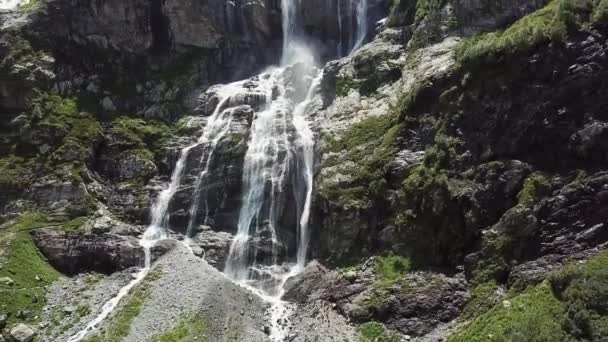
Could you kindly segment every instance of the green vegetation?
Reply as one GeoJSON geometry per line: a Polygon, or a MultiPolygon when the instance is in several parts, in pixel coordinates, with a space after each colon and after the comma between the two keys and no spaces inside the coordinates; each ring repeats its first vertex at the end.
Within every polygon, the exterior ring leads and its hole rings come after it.
{"type": "Polygon", "coordinates": [[[474,233],[465,231],[464,226],[457,221],[450,219],[453,208],[452,193],[453,186],[446,171],[448,165],[456,160],[456,150],[460,143],[458,140],[438,133],[435,138],[435,144],[426,151],[423,162],[411,171],[408,177],[403,181],[400,194],[400,204],[401,210],[398,216],[400,238],[408,242],[408,255],[412,258],[412,262],[417,266],[429,263],[434,264],[449,265],[455,260],[459,260],[464,246],[474,233]]]}
{"type": "Polygon", "coordinates": [[[493,283],[480,284],[474,291],[473,298],[465,309],[464,318],[476,318],[469,323],[464,325],[452,336],[448,339],[449,342],[472,341],[576,341],[602,341],[608,334],[608,267],[608,252],[605,251],[583,263],[572,263],[550,276],[548,281],[533,287],[529,287],[524,291],[495,306],[489,311],[479,314],[479,308],[485,308],[481,301],[492,291],[493,283]]]}
{"type": "Polygon", "coordinates": [[[24,4],[20,5],[20,9],[26,11],[33,11],[40,8],[42,6],[43,0],[30,0],[30,1],[24,4]]]}
{"type": "Polygon", "coordinates": [[[567,38],[569,33],[580,29],[592,21],[598,23],[606,19],[608,6],[607,0],[551,0],[545,7],[521,19],[504,31],[484,34],[466,40],[461,44],[456,53],[457,59],[463,64],[470,64],[491,63],[501,60],[501,56],[509,57],[527,52],[540,44],[551,42],[561,43],[567,38]]]}
{"type": "Polygon", "coordinates": [[[389,255],[376,257],[375,262],[375,271],[377,286],[384,287],[389,287],[391,286],[405,275],[411,268],[409,259],[401,256],[391,254],[389,255]]]}
{"type": "Polygon", "coordinates": [[[336,95],[339,97],[344,97],[349,95],[351,89],[357,88],[358,84],[352,79],[348,78],[338,78],[336,81],[336,95]]]}
{"type": "Polygon", "coordinates": [[[526,207],[530,207],[537,203],[541,198],[550,194],[551,189],[551,185],[546,177],[540,173],[534,173],[528,177],[525,181],[522,189],[518,195],[518,200],[520,204],[526,207]]]}
{"type": "Polygon", "coordinates": [[[503,341],[532,341],[545,342],[564,341],[566,336],[560,329],[559,319],[563,313],[563,309],[559,301],[554,297],[548,284],[544,283],[500,304],[483,314],[448,338],[448,342],[503,341]]]}
{"type": "Polygon", "coordinates": [[[190,342],[195,341],[204,342],[208,340],[207,331],[208,333],[208,324],[205,318],[200,315],[196,315],[183,320],[174,328],[154,338],[153,342],[190,342]]]}
{"type": "Polygon", "coordinates": [[[31,180],[32,175],[31,173],[32,161],[14,155],[10,155],[0,159],[0,187],[3,189],[21,189],[27,186],[31,180]]]}
{"type": "Polygon", "coordinates": [[[45,215],[38,213],[25,213],[16,222],[0,227],[0,279],[11,279],[13,283],[0,281],[0,311],[9,314],[9,323],[17,320],[17,312],[25,310],[32,312],[32,316],[37,316],[45,303],[46,287],[52,283],[59,277],[59,273],[47,263],[46,259],[35,246],[30,234],[32,230],[50,225],[45,215]]]}
{"type": "Polygon", "coordinates": [[[440,9],[444,4],[446,0],[416,0],[416,7],[415,22],[418,23],[424,19],[430,14],[440,9]]]}
{"type": "Polygon", "coordinates": [[[472,297],[463,310],[461,317],[462,319],[467,320],[477,317],[486,312],[496,305],[499,297],[497,294],[498,287],[496,281],[492,280],[475,286],[472,291],[472,297]]]}
{"type": "Polygon", "coordinates": [[[564,304],[565,314],[561,321],[563,329],[578,340],[600,341],[604,339],[608,334],[608,252],[604,252],[581,265],[576,263],[566,266],[563,270],[552,275],[549,280],[555,294],[564,304]]]}
{"type": "Polygon", "coordinates": [[[118,307],[118,311],[111,319],[106,329],[98,335],[85,341],[89,342],[111,342],[122,341],[129,333],[133,321],[140,313],[151,290],[151,283],[159,279],[162,274],[161,270],[155,270],[147,274],[140,284],[136,286],[126,298],[126,302],[118,307]]]}
{"type": "Polygon", "coordinates": [[[164,145],[171,136],[171,131],[169,127],[158,121],[126,117],[122,116],[111,122],[108,132],[113,138],[111,148],[123,151],[136,151],[138,155],[145,159],[152,159],[152,156],[157,157],[164,145]]]}
{"type": "Polygon", "coordinates": [[[360,342],[399,342],[399,337],[397,333],[392,332],[385,327],[382,323],[376,322],[368,322],[359,326],[358,330],[360,337],[360,342]]]}
{"type": "MultiPolygon", "coordinates": [[[[384,197],[386,186],[386,181],[384,176],[387,163],[390,161],[395,152],[397,138],[401,127],[396,122],[396,115],[388,115],[377,117],[370,117],[354,125],[336,138],[327,139],[326,152],[331,153],[329,158],[324,162],[324,168],[335,167],[339,169],[335,172],[340,173],[339,167],[348,168],[349,180],[344,183],[336,184],[323,184],[320,189],[321,194],[331,201],[347,208],[366,208],[376,200],[384,197]]],[[[331,173],[329,178],[336,173],[331,173]]]]}

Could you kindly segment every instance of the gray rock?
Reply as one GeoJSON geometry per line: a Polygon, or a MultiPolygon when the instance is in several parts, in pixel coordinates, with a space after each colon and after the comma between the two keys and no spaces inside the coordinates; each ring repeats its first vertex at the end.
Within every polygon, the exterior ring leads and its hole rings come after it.
{"type": "Polygon", "coordinates": [[[99,235],[80,232],[63,232],[51,229],[39,229],[34,234],[34,240],[37,246],[53,266],[65,274],[72,275],[83,272],[94,272],[109,273],[135,266],[143,266],[144,256],[144,250],[139,244],[137,239],[133,237],[127,237],[111,234],[103,234],[99,235]]]}
{"type": "Polygon", "coordinates": [[[11,328],[11,329],[9,333],[10,337],[16,342],[29,342],[33,341],[35,334],[36,334],[34,330],[28,326],[24,324],[18,324],[11,328]]]}

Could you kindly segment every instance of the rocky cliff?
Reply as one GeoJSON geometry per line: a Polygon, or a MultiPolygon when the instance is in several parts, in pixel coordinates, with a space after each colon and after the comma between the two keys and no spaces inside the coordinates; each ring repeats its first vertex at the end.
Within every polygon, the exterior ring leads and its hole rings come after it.
{"type": "MultiPolygon", "coordinates": [[[[324,62],[322,78],[306,109],[316,140],[309,259],[317,259],[286,283],[284,299],[297,305],[292,314],[288,340],[435,341],[517,340],[522,341],[601,341],[608,334],[606,254],[608,239],[607,97],[608,1],[524,0],[511,1],[435,0],[368,1],[366,44],[350,54],[339,46],[352,39],[356,25],[352,1],[302,1],[303,32],[324,62]]],[[[279,60],[281,43],[281,1],[38,0],[0,16],[0,294],[0,321],[5,340],[67,340],[101,312],[103,303],[127,283],[136,268],[144,266],[145,251],[137,242],[149,221],[150,206],[173,172],[180,151],[203,133],[221,97],[215,84],[242,79],[250,95],[234,98],[222,108],[230,108],[232,119],[207,166],[201,162],[208,151],[202,146],[194,147],[186,160],[185,174],[168,209],[172,238],[182,240],[191,221],[195,224],[190,251],[170,241],[154,248],[151,272],[101,325],[103,329],[88,341],[169,341],[177,336],[196,336],[211,341],[268,339],[269,328],[264,318],[266,307],[254,294],[227,281],[208,264],[223,270],[243,199],[243,164],[256,111],[269,100],[253,93],[260,81],[256,73],[279,60]],[[210,171],[203,189],[206,201],[198,203],[191,194],[202,171],[210,171]]],[[[286,227],[297,220],[297,203],[287,195],[281,222],[286,227]]],[[[297,240],[286,228],[278,235],[287,260],[297,240]]],[[[297,70],[287,70],[296,89],[299,82],[297,70]]]]}

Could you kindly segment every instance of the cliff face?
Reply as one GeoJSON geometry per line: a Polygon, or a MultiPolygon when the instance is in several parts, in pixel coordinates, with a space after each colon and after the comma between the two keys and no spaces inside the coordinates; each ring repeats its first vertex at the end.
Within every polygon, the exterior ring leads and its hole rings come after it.
{"type": "MultiPolygon", "coordinates": [[[[604,290],[608,291],[605,264],[608,235],[607,74],[607,1],[541,0],[494,1],[454,0],[424,0],[368,1],[367,43],[350,55],[337,47],[355,35],[353,1],[303,1],[304,34],[326,62],[319,88],[306,107],[317,140],[309,257],[319,260],[287,283],[285,299],[299,305],[293,316],[298,318],[293,340],[318,337],[303,324],[320,324],[314,312],[322,312],[330,323],[320,331],[337,338],[388,341],[411,335],[425,340],[472,341],[488,337],[528,340],[600,340],[606,333],[604,290]]],[[[141,265],[143,251],[136,241],[149,221],[150,205],[173,171],[179,152],[204,131],[220,96],[212,85],[245,78],[244,87],[254,89],[261,82],[255,73],[278,60],[282,43],[280,0],[203,1],[109,0],[47,0],[17,12],[1,13],[0,65],[0,291],[19,289],[14,298],[0,298],[0,328],[8,335],[15,322],[35,323],[34,316],[45,313],[38,334],[46,340],[66,339],[99,312],[103,296],[92,287],[82,299],[90,308],[79,313],[61,307],[61,285],[45,291],[63,273],[77,278],[60,280],[80,289],[84,272],[112,273],[99,286],[111,290],[129,278],[122,270],[141,265]],[[64,310],[71,324],[60,330],[47,324],[64,310]]],[[[206,212],[204,222],[197,220],[191,251],[221,270],[237,225],[243,194],[243,161],[248,146],[254,110],[267,102],[264,96],[239,96],[226,105],[233,117],[209,167],[200,162],[208,151],[196,146],[186,160],[184,179],[169,206],[169,226],[180,239],[192,217],[193,193],[198,174],[208,171],[205,202],[194,209],[206,212]]],[[[152,251],[165,274],[148,282],[155,299],[132,323],[146,331],[128,331],[121,338],[150,337],[157,318],[150,312],[163,309],[161,291],[168,291],[166,281],[183,281],[166,270],[172,265],[191,270],[179,254],[190,254],[170,244],[152,251]]],[[[230,338],[231,331],[245,331],[251,341],[263,338],[262,305],[247,298],[245,290],[235,290],[242,299],[237,313],[205,311],[215,335],[230,338]]],[[[210,300],[199,296],[170,311],[180,317],[210,300]]],[[[285,197],[284,223],[296,221],[298,203],[285,197]]],[[[277,237],[286,253],[295,248],[296,239],[287,228],[277,237]]],[[[229,287],[206,265],[203,272],[220,288],[229,287]]],[[[104,326],[110,339],[121,317],[119,313],[104,326]]],[[[195,295],[197,286],[212,288],[188,278],[193,284],[179,289],[195,295]]],[[[300,83],[296,67],[286,72],[294,88],[300,83]]]]}

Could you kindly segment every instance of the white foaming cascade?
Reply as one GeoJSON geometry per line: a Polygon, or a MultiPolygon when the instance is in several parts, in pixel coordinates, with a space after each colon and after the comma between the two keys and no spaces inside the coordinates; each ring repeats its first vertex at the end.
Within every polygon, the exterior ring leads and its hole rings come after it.
{"type": "MultiPolygon", "coordinates": [[[[286,322],[295,307],[281,300],[286,280],[300,272],[305,268],[309,239],[309,223],[313,185],[313,173],[315,136],[307,116],[307,110],[322,79],[322,71],[318,68],[312,49],[301,41],[301,31],[299,24],[300,0],[282,0],[284,44],[280,66],[271,68],[258,76],[258,89],[266,94],[266,102],[260,111],[256,112],[250,132],[250,140],[244,162],[242,206],[240,210],[237,233],[231,245],[225,271],[227,276],[250,289],[272,304],[269,312],[271,327],[270,339],[274,341],[286,340],[290,327],[286,322]],[[289,197],[295,201],[297,209],[296,221],[286,223],[292,227],[285,227],[284,216],[289,197]],[[295,258],[289,254],[284,236],[289,229],[297,240],[295,258]]],[[[348,54],[361,46],[367,34],[366,22],[367,0],[348,0],[356,21],[356,29],[349,39],[347,47],[348,54]]],[[[338,25],[342,31],[340,0],[337,5],[339,14],[338,25]]],[[[340,32],[339,55],[343,49],[340,32]]]]}
{"type": "MultiPolygon", "coordinates": [[[[193,165],[200,171],[195,177],[185,242],[187,247],[198,223],[207,223],[209,213],[206,189],[217,148],[229,132],[235,110],[240,106],[249,106],[254,112],[243,168],[242,202],[239,214],[237,231],[230,248],[225,269],[226,276],[249,289],[271,304],[269,315],[271,326],[270,340],[285,341],[291,327],[285,322],[296,307],[281,300],[287,279],[300,273],[305,267],[310,235],[309,228],[313,182],[315,136],[307,116],[309,106],[321,82],[322,72],[317,63],[314,51],[304,43],[299,16],[302,0],[282,0],[284,42],[281,63],[252,78],[224,85],[213,86],[205,93],[214,96],[217,103],[198,140],[181,150],[169,183],[159,194],[151,209],[151,223],[139,241],[145,252],[145,264],[132,281],[103,306],[102,312],[68,341],[78,342],[97,327],[114,309],[123,297],[147,275],[151,266],[150,249],[160,240],[169,238],[169,211],[171,202],[179,189],[184,175],[192,163],[195,151],[200,152],[200,159],[193,165]],[[291,212],[286,207],[293,201],[291,212]]],[[[367,0],[336,0],[338,9],[339,30],[350,25],[348,40],[344,43],[340,32],[338,56],[345,52],[350,54],[362,45],[367,35],[367,0]],[[344,9],[350,10],[349,21],[342,18],[344,9]]]]}
{"type": "Polygon", "coordinates": [[[0,0],[0,10],[12,10],[16,9],[20,6],[26,5],[29,4],[30,0],[0,0]]]}
{"type": "Polygon", "coordinates": [[[141,282],[149,272],[151,265],[151,255],[150,250],[158,241],[169,238],[168,223],[169,216],[168,211],[171,200],[179,188],[190,152],[196,148],[202,148],[203,152],[200,162],[206,167],[197,180],[197,185],[201,184],[208,169],[209,161],[213,156],[217,143],[227,133],[231,120],[231,110],[223,108],[233,95],[237,94],[239,89],[238,83],[218,86],[215,93],[219,98],[218,103],[213,113],[209,118],[201,136],[192,144],[181,150],[169,183],[159,194],[151,209],[151,222],[138,243],[144,248],[144,265],[129,284],[119,290],[118,294],[103,305],[101,312],[81,330],[70,338],[68,342],[77,342],[83,339],[91,332],[98,328],[100,323],[104,321],[119,303],[121,299],[127,295],[131,289],[141,282]]]}

